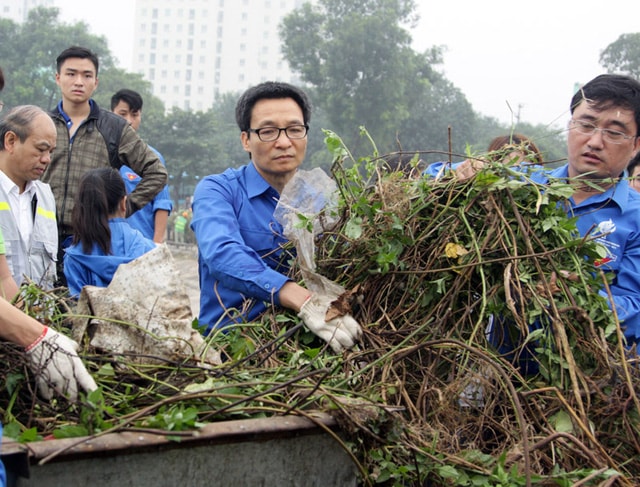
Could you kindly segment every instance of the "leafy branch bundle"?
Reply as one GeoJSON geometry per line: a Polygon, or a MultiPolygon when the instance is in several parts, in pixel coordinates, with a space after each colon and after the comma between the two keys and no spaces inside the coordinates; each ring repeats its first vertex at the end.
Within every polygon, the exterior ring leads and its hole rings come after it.
{"type": "MultiPolygon", "coordinates": [[[[0,406],[7,433],[26,441],[49,435],[60,437],[139,429],[180,438],[208,421],[290,414],[306,415],[317,408],[332,412],[340,423],[343,446],[351,451],[365,485],[635,485],[640,483],[640,370],[628,359],[617,319],[597,290],[608,284],[592,263],[603,254],[596,242],[579,236],[563,205],[573,189],[565,182],[554,181],[542,187],[506,165],[491,163],[473,179],[463,183],[447,176],[436,181],[419,177],[416,156],[407,171],[391,170],[391,156],[354,159],[335,134],[327,133],[327,143],[336,159],[333,172],[342,196],[339,225],[323,235],[316,245],[318,271],[349,289],[353,314],[366,331],[359,348],[336,357],[290,313],[267,313],[257,322],[207,338],[229,358],[221,367],[203,368],[187,363],[145,366],[124,358],[85,352],[84,358],[101,388],[73,406],[63,400],[42,403],[34,394],[33,381],[18,351],[5,343],[0,349],[5,366],[1,380],[0,406]],[[514,356],[500,355],[486,337],[489,322],[503,326],[518,345],[514,356]],[[538,374],[526,376],[514,364],[520,352],[539,368],[538,374]]],[[[72,312],[60,304],[54,322],[64,321],[72,312]]]]}
{"type": "Polygon", "coordinates": [[[491,162],[472,179],[465,182],[446,176],[437,180],[412,176],[420,154],[402,171],[389,170],[391,157],[365,157],[346,167],[351,156],[334,134],[329,133],[329,146],[335,149],[334,175],[342,192],[344,214],[341,226],[323,237],[318,256],[319,272],[359,294],[357,318],[367,325],[360,360],[368,364],[359,376],[361,393],[403,410],[403,435],[385,450],[404,457],[404,464],[430,470],[457,485],[477,485],[469,477],[484,454],[494,457],[493,469],[512,469],[527,484],[533,481],[544,482],[589,469],[596,481],[615,478],[622,485],[636,485],[640,480],[640,378],[637,361],[630,362],[616,317],[597,290],[609,284],[593,264],[604,251],[594,240],[580,237],[573,218],[567,217],[564,204],[574,189],[565,181],[554,181],[542,186],[531,181],[527,168],[513,169],[509,163],[491,162]],[[510,356],[500,355],[488,341],[488,323],[501,324],[519,347],[510,356]],[[526,375],[515,365],[526,358],[540,373],[526,375]],[[447,468],[436,467],[429,457],[436,456],[447,468]]]}

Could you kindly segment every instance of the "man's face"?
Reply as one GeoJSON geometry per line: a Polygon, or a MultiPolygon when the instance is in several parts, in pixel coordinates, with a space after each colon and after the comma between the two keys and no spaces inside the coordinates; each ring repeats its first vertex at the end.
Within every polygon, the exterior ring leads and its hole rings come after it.
{"type": "Polygon", "coordinates": [[[56,82],[61,90],[62,97],[64,102],[76,104],[82,104],[87,102],[98,86],[98,81],[94,64],[89,59],[77,58],[69,58],[63,62],[60,68],[60,72],[56,74],[56,82]]]}
{"type": "Polygon", "coordinates": [[[120,100],[118,104],[114,107],[113,112],[127,120],[134,130],[137,132],[141,123],[141,110],[132,110],[127,102],[120,100]]]}
{"type": "Polygon", "coordinates": [[[28,181],[39,179],[42,175],[51,160],[51,154],[56,145],[56,128],[48,114],[40,114],[33,120],[29,136],[22,143],[16,134],[10,131],[5,135],[5,148],[8,158],[4,168],[6,175],[23,190],[28,181]]]}
{"type": "MultiPolygon", "coordinates": [[[[256,133],[241,132],[241,139],[244,149],[252,154],[252,159],[259,173],[269,182],[271,176],[278,177],[288,174],[293,174],[302,163],[305,155],[307,144],[307,137],[292,140],[282,131],[276,141],[266,142],[261,141],[256,133]]],[[[252,111],[250,128],[255,129],[266,127],[285,128],[294,125],[301,125],[305,124],[301,107],[291,98],[284,98],[280,99],[264,99],[257,102],[254,106],[252,111]]]]}
{"type": "Polygon", "coordinates": [[[615,130],[633,138],[623,138],[615,143],[604,137],[601,130],[595,130],[591,135],[581,133],[575,125],[570,123],[568,137],[569,177],[583,176],[592,179],[612,178],[619,177],[640,147],[640,142],[636,136],[637,128],[633,111],[614,107],[599,111],[594,110],[589,102],[583,101],[574,111],[572,119],[582,122],[587,122],[601,129],[615,130]]]}

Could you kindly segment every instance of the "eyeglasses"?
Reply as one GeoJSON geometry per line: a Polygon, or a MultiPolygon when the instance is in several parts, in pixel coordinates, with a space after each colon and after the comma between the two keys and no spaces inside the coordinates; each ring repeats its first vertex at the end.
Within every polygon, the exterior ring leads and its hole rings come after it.
{"type": "Polygon", "coordinates": [[[284,128],[272,127],[264,127],[257,129],[249,129],[248,132],[256,133],[259,139],[264,142],[270,142],[278,139],[283,131],[284,131],[287,137],[292,140],[304,138],[307,134],[308,129],[308,125],[293,125],[284,128]]]}
{"type": "Polygon", "coordinates": [[[598,128],[595,124],[588,121],[582,120],[571,119],[570,122],[579,133],[586,135],[592,135],[599,131],[601,132],[604,140],[613,144],[621,144],[624,140],[636,138],[635,137],[616,130],[598,128]]]}

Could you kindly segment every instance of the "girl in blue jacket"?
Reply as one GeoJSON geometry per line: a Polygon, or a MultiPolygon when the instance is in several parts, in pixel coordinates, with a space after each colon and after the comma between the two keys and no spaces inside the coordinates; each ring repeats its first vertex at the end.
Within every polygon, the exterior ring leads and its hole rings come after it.
{"type": "Polygon", "coordinates": [[[119,172],[112,168],[101,168],[88,171],[81,179],[72,215],[73,235],[72,245],[66,249],[64,260],[64,271],[71,296],[77,297],[85,285],[107,287],[120,264],[129,262],[155,248],[155,243],[130,226],[126,219],[126,189],[119,172]]]}

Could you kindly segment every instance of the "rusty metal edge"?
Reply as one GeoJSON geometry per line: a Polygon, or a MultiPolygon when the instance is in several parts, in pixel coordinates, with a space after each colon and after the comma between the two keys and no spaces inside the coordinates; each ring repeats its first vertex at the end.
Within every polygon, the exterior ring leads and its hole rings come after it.
{"type": "Polygon", "coordinates": [[[48,440],[26,443],[21,443],[8,439],[4,439],[0,452],[3,460],[13,458],[12,462],[35,464],[40,460],[55,454],[53,461],[65,461],[80,457],[111,455],[137,452],[165,447],[176,448],[194,446],[200,444],[214,444],[291,436],[303,434],[317,434],[323,432],[325,428],[335,429],[337,425],[336,420],[326,413],[318,412],[312,414],[313,419],[293,415],[265,418],[222,421],[207,424],[190,435],[181,437],[179,442],[166,438],[172,434],[166,431],[166,435],[140,432],[129,432],[109,433],[99,436],[48,440]],[[17,457],[23,457],[20,462],[17,457]]]}

